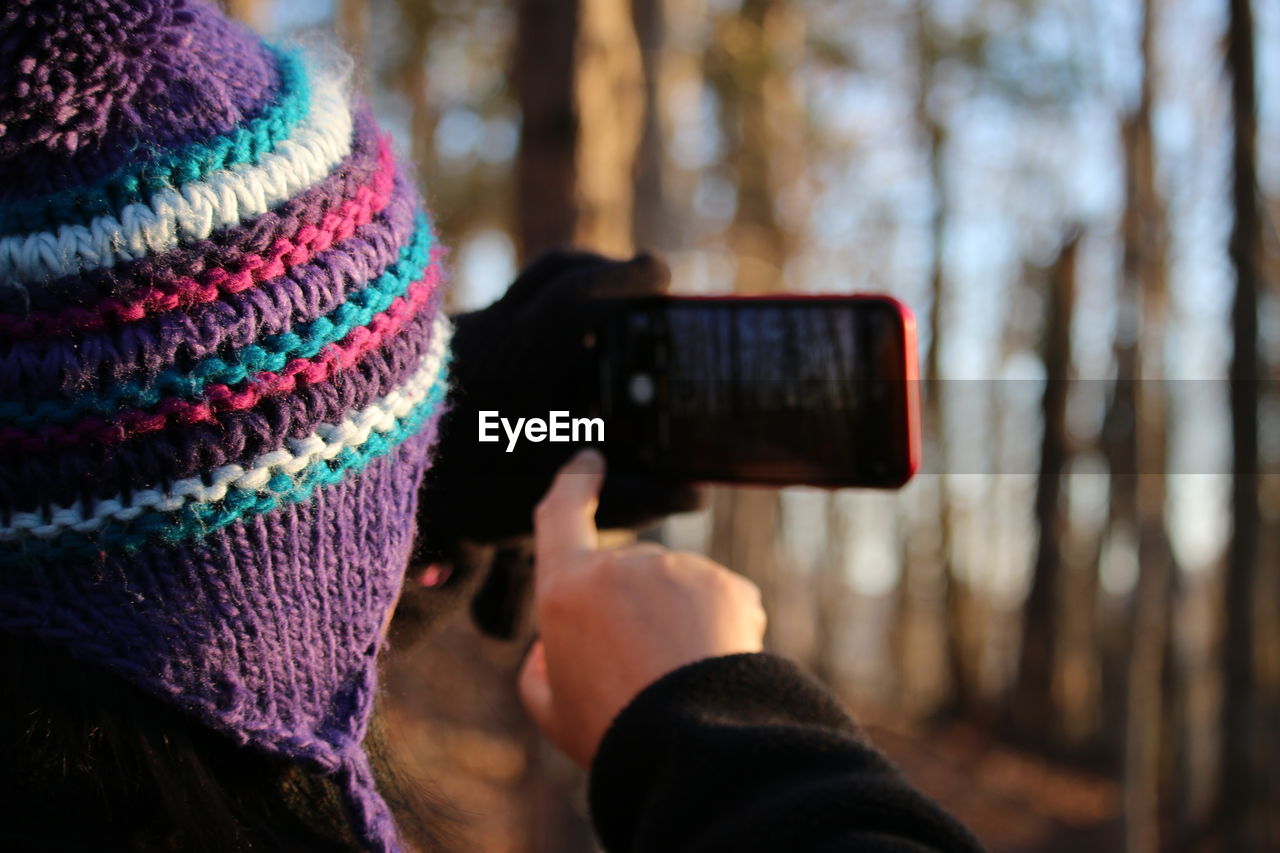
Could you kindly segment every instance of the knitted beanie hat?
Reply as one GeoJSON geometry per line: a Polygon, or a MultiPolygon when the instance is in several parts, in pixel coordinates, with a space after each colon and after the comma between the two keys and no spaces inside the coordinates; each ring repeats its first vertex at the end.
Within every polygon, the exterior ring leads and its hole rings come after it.
{"type": "Polygon", "coordinates": [[[37,638],[114,672],[244,743],[333,774],[344,791],[355,827],[371,850],[397,850],[396,833],[361,746],[372,707],[382,624],[397,595],[413,537],[417,493],[443,401],[449,326],[440,310],[442,274],[431,225],[366,109],[352,104],[344,61],[321,50],[268,45],[202,0],[7,0],[0,12],[0,630],[37,638]]]}

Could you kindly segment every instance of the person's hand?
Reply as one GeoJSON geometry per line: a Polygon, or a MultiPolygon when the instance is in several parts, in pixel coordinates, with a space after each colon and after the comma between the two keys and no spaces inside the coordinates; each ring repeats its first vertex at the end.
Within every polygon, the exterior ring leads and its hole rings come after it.
{"type": "MultiPolygon", "coordinates": [[[[509,639],[521,631],[531,570],[527,545],[510,539],[531,533],[533,509],[556,472],[575,450],[573,444],[521,442],[508,454],[504,443],[478,443],[478,411],[495,410],[508,419],[546,416],[551,410],[586,415],[592,404],[591,359],[585,357],[584,340],[593,303],[608,298],[653,296],[666,292],[671,278],[665,264],[648,254],[621,262],[587,252],[557,251],[544,254],[525,269],[500,300],[486,308],[456,317],[451,359],[451,387],[435,453],[421,491],[417,553],[410,567],[397,616],[397,638],[408,644],[479,586],[471,607],[476,624],[489,635],[509,639]]],[[[703,495],[691,485],[653,477],[615,472],[605,481],[597,522],[604,528],[637,528],[671,514],[699,508],[703,495]]]]}
{"type": "Polygon", "coordinates": [[[667,673],[694,661],[728,654],[761,651],[766,619],[755,584],[700,555],[671,551],[650,542],[610,550],[599,550],[594,518],[605,465],[599,453],[584,450],[562,469],[535,512],[535,610],[540,636],[523,665],[519,686],[521,698],[535,723],[555,746],[581,766],[588,766],[611,721],[641,690],[667,673]]]}

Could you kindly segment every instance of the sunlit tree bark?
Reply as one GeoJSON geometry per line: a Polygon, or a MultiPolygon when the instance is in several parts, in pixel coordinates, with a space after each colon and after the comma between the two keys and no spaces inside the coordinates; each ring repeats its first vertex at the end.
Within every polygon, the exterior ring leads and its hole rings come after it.
{"type": "Polygon", "coordinates": [[[578,115],[577,186],[577,220],[573,239],[577,244],[609,255],[626,256],[633,251],[634,170],[644,124],[645,104],[645,85],[639,45],[628,0],[581,0],[574,81],[575,102],[578,115]]]}
{"type": "Polygon", "coordinates": [[[359,69],[364,70],[369,38],[369,9],[368,0],[339,0],[336,13],[335,30],[346,48],[353,56],[359,69]]]}
{"type": "Polygon", "coordinates": [[[644,120],[644,78],[630,5],[624,0],[520,0],[518,12],[514,81],[522,115],[522,135],[517,161],[516,234],[521,255],[525,260],[549,248],[573,244],[614,255],[628,255],[632,248],[633,185],[635,162],[644,120]]]}
{"type": "Polygon", "coordinates": [[[250,26],[260,31],[267,23],[272,0],[222,0],[222,4],[229,15],[246,23],[250,26]]]}

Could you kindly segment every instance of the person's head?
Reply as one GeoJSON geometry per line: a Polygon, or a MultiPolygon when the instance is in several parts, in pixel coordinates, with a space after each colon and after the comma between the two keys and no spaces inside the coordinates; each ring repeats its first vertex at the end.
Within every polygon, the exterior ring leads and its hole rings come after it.
{"type": "MultiPolygon", "coordinates": [[[[443,403],[449,327],[442,314],[439,252],[415,191],[364,107],[352,103],[346,62],[332,50],[266,44],[202,0],[17,0],[0,15],[0,236],[0,677],[22,689],[4,694],[2,747],[29,750],[24,765],[60,797],[116,779],[178,816],[194,806],[182,797],[204,790],[222,805],[206,810],[229,826],[267,826],[287,803],[312,802],[322,812],[297,814],[362,849],[395,849],[395,828],[362,745],[374,706],[378,654],[412,544],[418,489],[443,403]]],[[[177,817],[128,829],[161,834],[147,845],[192,849],[190,840],[162,837],[194,828],[177,817]]],[[[281,849],[264,836],[253,849],[281,849]]]]}

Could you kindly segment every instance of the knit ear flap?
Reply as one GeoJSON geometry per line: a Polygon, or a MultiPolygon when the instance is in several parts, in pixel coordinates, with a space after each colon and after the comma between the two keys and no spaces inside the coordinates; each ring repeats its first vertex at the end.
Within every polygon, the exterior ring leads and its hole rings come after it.
{"type": "Polygon", "coordinates": [[[353,830],[371,853],[400,853],[403,849],[395,827],[395,821],[385,801],[379,794],[368,756],[358,744],[347,749],[342,755],[335,779],[339,785],[353,830]]]}

